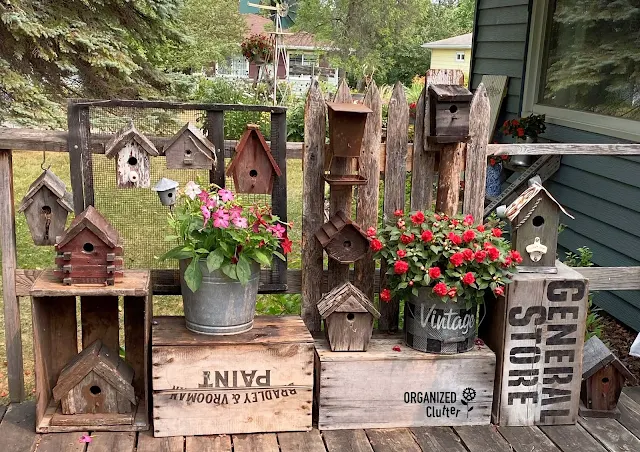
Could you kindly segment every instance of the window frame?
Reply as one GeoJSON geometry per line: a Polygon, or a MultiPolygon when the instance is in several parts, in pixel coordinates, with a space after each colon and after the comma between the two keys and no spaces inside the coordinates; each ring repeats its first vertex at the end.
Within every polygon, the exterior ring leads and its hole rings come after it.
{"type": "Polygon", "coordinates": [[[466,55],[464,54],[467,53],[463,51],[461,52],[456,52],[456,62],[463,62],[467,61],[465,59],[466,55]],[[459,57],[461,56],[462,58],[459,57]]]}
{"type": "Polygon", "coordinates": [[[640,121],[614,117],[576,110],[540,104],[538,99],[545,54],[545,48],[548,22],[550,19],[549,8],[552,0],[537,0],[533,2],[528,40],[528,57],[526,62],[522,109],[522,116],[533,114],[545,114],[547,123],[563,126],[632,141],[640,142],[640,121]]]}

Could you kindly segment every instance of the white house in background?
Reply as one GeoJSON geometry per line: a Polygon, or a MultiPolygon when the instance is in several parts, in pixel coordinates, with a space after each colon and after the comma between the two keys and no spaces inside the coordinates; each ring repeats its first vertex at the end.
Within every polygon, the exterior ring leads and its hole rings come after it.
{"type": "Polygon", "coordinates": [[[463,71],[465,77],[464,82],[468,84],[471,59],[472,39],[472,33],[469,33],[423,44],[420,46],[431,50],[431,62],[430,69],[459,69],[463,71]]]}
{"type": "MultiPolygon", "coordinates": [[[[330,49],[317,42],[312,34],[304,32],[293,32],[284,36],[284,46],[286,50],[286,61],[280,61],[278,67],[278,79],[287,80],[291,83],[293,91],[301,93],[305,92],[312,80],[323,80],[330,85],[338,87],[338,69],[330,67],[326,55],[330,49]]],[[[255,78],[258,68],[255,64],[249,62],[242,55],[238,45],[238,55],[227,59],[225,63],[216,63],[215,75],[231,79],[238,79],[251,80],[255,78]]],[[[272,22],[269,18],[255,14],[242,14],[246,21],[248,30],[245,36],[247,37],[255,34],[263,34],[268,35],[268,30],[272,29],[272,22]]]]}

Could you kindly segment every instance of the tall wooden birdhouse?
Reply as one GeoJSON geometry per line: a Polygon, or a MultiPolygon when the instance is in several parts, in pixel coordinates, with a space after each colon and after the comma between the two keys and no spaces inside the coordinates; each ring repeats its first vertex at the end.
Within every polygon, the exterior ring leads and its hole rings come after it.
{"type": "Polygon", "coordinates": [[[451,143],[462,142],[466,140],[469,134],[469,124],[470,106],[473,94],[463,86],[457,85],[445,85],[433,84],[429,86],[429,117],[427,120],[427,136],[430,141],[438,143],[451,143]]]}
{"type": "Polygon", "coordinates": [[[111,225],[93,206],[89,206],[85,211],[75,218],[66,232],[58,238],[56,246],[57,255],[55,260],[57,268],[55,273],[65,285],[88,283],[113,285],[122,278],[123,261],[121,240],[117,231],[111,225]]]}
{"type": "Polygon", "coordinates": [[[227,170],[227,176],[233,176],[235,191],[240,193],[263,194],[271,194],[275,176],[281,176],[281,170],[272,156],[271,151],[257,125],[249,124],[237,145],[234,158],[227,170]]]}
{"type": "Polygon", "coordinates": [[[133,369],[113,351],[109,350],[100,340],[96,340],[75,357],[61,372],[56,385],[53,389],[53,397],[56,402],[61,402],[61,410],[64,415],[89,414],[132,413],[137,403],[132,383],[134,375],[133,369]]]}
{"type": "Polygon", "coordinates": [[[325,332],[332,351],[366,351],[372,334],[374,319],[378,319],[380,315],[373,305],[363,292],[350,283],[346,282],[325,294],[318,303],[318,310],[325,323],[325,332]]]}
{"type": "Polygon", "coordinates": [[[166,157],[166,164],[168,169],[210,169],[215,166],[216,160],[215,147],[203,134],[196,126],[189,122],[178,132],[164,148],[164,153],[166,157]]]}
{"type": "Polygon", "coordinates": [[[124,128],[114,135],[105,146],[105,153],[106,157],[112,159],[116,156],[116,170],[118,187],[123,188],[148,188],[150,185],[150,163],[149,156],[158,156],[159,154],[152,142],[136,129],[132,121],[128,127],[124,128]]]}
{"type": "Polygon", "coordinates": [[[369,239],[364,231],[357,224],[347,218],[343,211],[339,211],[315,233],[317,239],[318,239],[330,258],[334,259],[339,262],[345,264],[356,262],[367,254],[369,247],[369,239]]]}
{"type": "Polygon", "coordinates": [[[45,170],[30,186],[18,210],[24,213],[33,240],[36,245],[55,245],[56,237],[64,231],[68,215],[73,209],[72,194],[66,190],[65,183],[49,170],[45,170]]]}
{"type": "Polygon", "coordinates": [[[573,218],[538,181],[531,181],[531,185],[506,209],[506,215],[511,223],[511,238],[512,248],[518,251],[521,255],[523,260],[518,269],[522,272],[531,272],[554,273],[558,272],[555,266],[556,257],[559,215],[560,211],[573,218]]]}
{"type": "Polygon", "coordinates": [[[635,377],[606,346],[598,337],[594,336],[585,342],[583,352],[583,365],[580,415],[586,417],[609,417],[618,418],[620,414],[617,405],[621,392],[626,380],[630,380],[634,385],[637,381],[635,377]]]}

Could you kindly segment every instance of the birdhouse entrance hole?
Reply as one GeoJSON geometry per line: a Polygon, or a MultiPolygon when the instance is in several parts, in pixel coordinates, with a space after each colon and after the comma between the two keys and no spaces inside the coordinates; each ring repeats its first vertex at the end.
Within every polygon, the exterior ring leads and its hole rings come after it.
{"type": "Polygon", "coordinates": [[[603,379],[602,377],[602,383],[605,384],[609,382],[609,378],[608,377],[604,377],[603,379]]]}
{"type": "Polygon", "coordinates": [[[169,192],[168,194],[167,192],[167,197],[170,198],[174,197],[173,196],[173,193],[169,192]]]}
{"type": "Polygon", "coordinates": [[[41,210],[43,215],[50,215],[52,211],[50,206],[46,206],[46,205],[41,208],[41,210]]]}
{"type": "Polygon", "coordinates": [[[188,149],[186,150],[185,151],[185,155],[189,156],[191,155],[191,151],[192,150],[188,149]]]}
{"type": "Polygon", "coordinates": [[[544,217],[540,216],[537,216],[533,218],[532,223],[535,227],[538,227],[543,225],[544,223],[544,217]]]}
{"type": "Polygon", "coordinates": [[[343,247],[347,249],[351,248],[352,244],[351,241],[347,240],[343,242],[343,247]]]}
{"type": "Polygon", "coordinates": [[[255,178],[259,175],[258,174],[257,170],[253,169],[249,172],[250,177],[255,178]]]}
{"type": "Polygon", "coordinates": [[[355,317],[354,313],[348,313],[347,316],[347,320],[352,321],[353,321],[355,317]]]}
{"type": "Polygon", "coordinates": [[[129,157],[128,161],[127,161],[129,165],[134,166],[138,164],[138,161],[136,157],[132,156],[130,157],[129,157]]]}
{"type": "Polygon", "coordinates": [[[458,108],[456,105],[451,105],[449,108],[450,113],[454,114],[455,113],[457,112],[458,108]]]}
{"type": "Polygon", "coordinates": [[[94,251],[94,245],[88,242],[83,245],[83,251],[87,253],[90,253],[94,251]]]}
{"type": "Polygon", "coordinates": [[[101,388],[98,386],[94,385],[90,387],[90,393],[94,395],[95,396],[99,395],[101,392],[101,388]]]}

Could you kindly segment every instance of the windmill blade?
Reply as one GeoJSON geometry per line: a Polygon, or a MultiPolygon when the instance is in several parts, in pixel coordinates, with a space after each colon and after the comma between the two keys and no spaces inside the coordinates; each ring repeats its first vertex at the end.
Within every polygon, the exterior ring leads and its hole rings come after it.
{"type": "Polygon", "coordinates": [[[247,5],[253,7],[255,7],[260,9],[264,9],[276,11],[279,9],[277,7],[268,5],[251,3],[252,2],[248,2],[247,5]]]}

